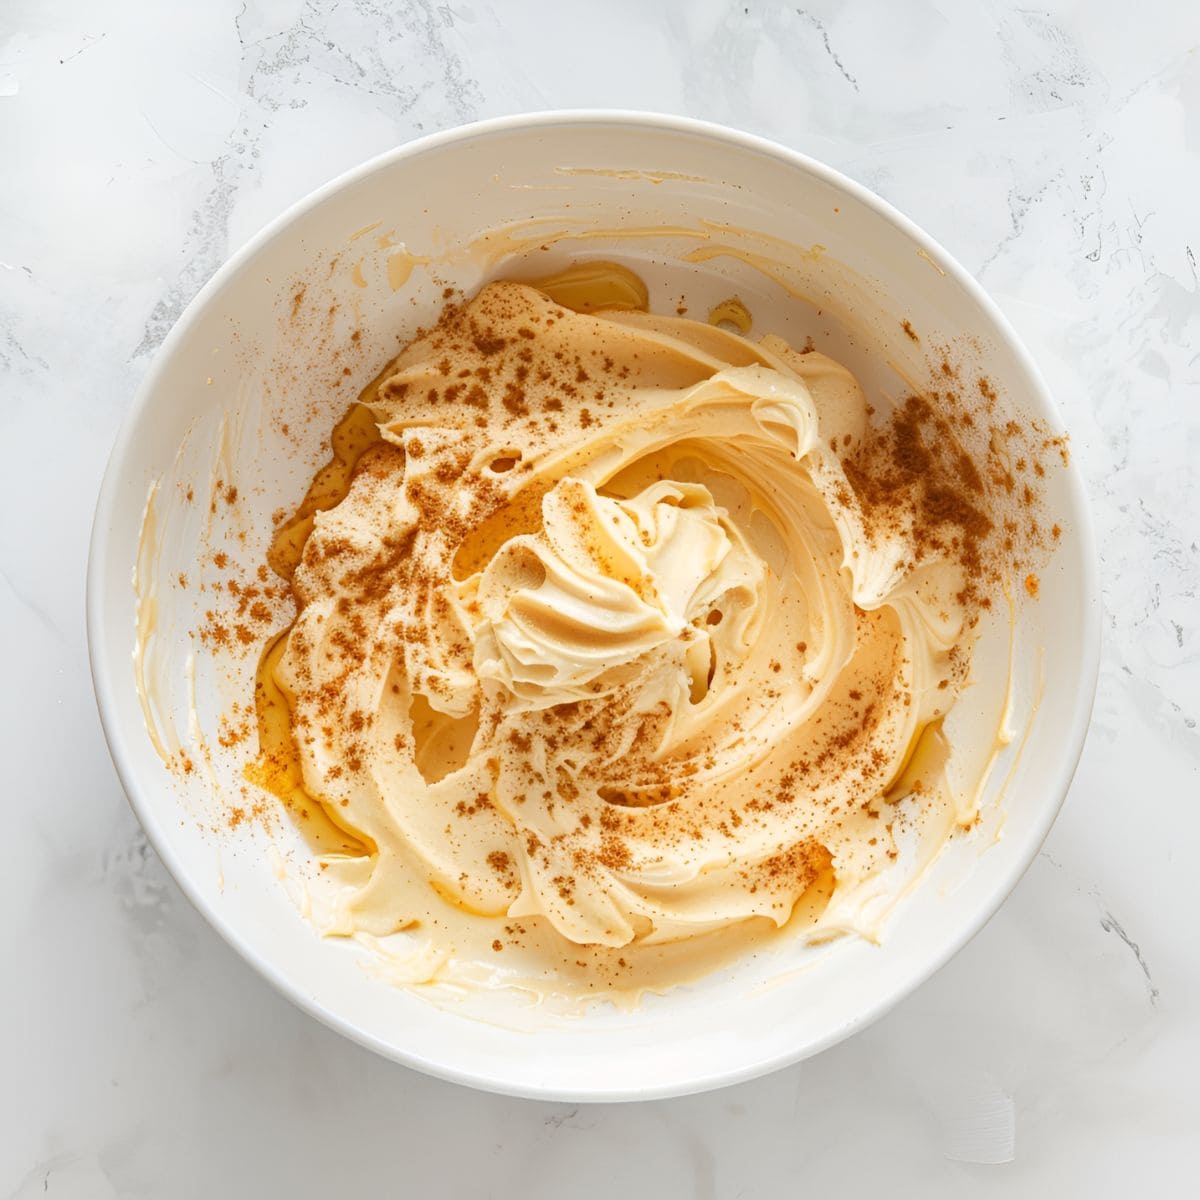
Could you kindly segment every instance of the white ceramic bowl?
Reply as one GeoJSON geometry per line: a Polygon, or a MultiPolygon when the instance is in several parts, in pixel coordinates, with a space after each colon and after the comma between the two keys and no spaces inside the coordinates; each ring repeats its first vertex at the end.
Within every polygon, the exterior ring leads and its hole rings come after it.
{"type": "Polygon", "coordinates": [[[472,290],[486,279],[583,257],[621,258],[648,276],[655,308],[670,309],[683,291],[694,310],[735,291],[750,305],[761,333],[773,329],[800,340],[806,333],[858,373],[868,390],[896,396],[928,376],[930,345],[968,351],[1013,409],[1060,428],[1059,417],[1026,351],[986,294],[936,243],[874,195],[809,158],[741,133],[678,118],[618,113],[553,113],[496,120],[421,139],[362,165],[292,207],[236,254],[201,291],[163,344],[118,437],[99,498],[89,562],[88,631],[95,688],[108,744],[130,800],[158,853],[192,902],[243,957],[294,1002],[345,1035],[409,1066],[473,1086],[545,1099],[616,1100],[685,1093],[743,1080],[811,1055],[877,1018],[949,959],[993,914],[1033,859],[1065,796],[1089,723],[1098,657],[1098,590],[1083,488],[1074,469],[1050,473],[1045,504],[1065,532],[1042,577],[1041,599],[1018,606],[1014,657],[1019,700],[1030,703],[1044,680],[1036,717],[1019,756],[1013,746],[995,779],[1009,772],[1001,831],[941,859],[893,917],[880,947],[848,940],[812,967],[767,983],[760,964],[745,964],[623,1014],[604,1008],[529,1033],[465,1017],[381,980],[351,943],[318,938],[268,865],[296,852],[248,821],[233,832],[215,831],[202,770],[182,782],[165,770],[148,737],[134,678],[135,604],[130,579],[142,550],[143,633],[164,736],[188,744],[187,709],[212,710],[230,679],[211,678],[190,634],[203,601],[166,582],[191,566],[201,576],[207,506],[175,503],[186,482],[204,489],[211,475],[242,479],[240,519],[258,553],[273,510],[296,503],[319,456],[324,419],[281,433],[283,421],[336,394],[343,406],[414,329],[437,312],[447,283],[472,290]],[[139,542],[148,489],[158,479],[157,528],[139,542]],[[903,318],[921,333],[919,346],[900,329],[903,318]],[[345,365],[351,369],[344,395],[333,391],[345,365]],[[490,239],[481,232],[533,221],[490,239]]]}

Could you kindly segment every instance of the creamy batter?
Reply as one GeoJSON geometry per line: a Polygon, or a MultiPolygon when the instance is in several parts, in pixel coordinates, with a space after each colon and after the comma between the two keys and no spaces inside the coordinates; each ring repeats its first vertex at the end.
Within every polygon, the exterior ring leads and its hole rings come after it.
{"type": "MultiPolygon", "coordinates": [[[[272,567],[291,581],[299,613],[260,671],[261,781],[319,802],[344,840],[321,864],[341,886],[325,932],[392,938],[406,981],[521,987],[539,995],[628,995],[667,988],[778,936],[822,939],[867,927],[913,877],[897,869],[898,838],[911,832],[926,859],[974,812],[946,785],[940,721],[964,687],[980,603],[977,542],[991,527],[977,473],[954,504],[941,504],[913,470],[881,488],[867,401],[854,377],[836,361],[768,337],[758,342],[696,321],[646,314],[635,287],[611,290],[613,309],[574,311],[571,288],[495,283],[446,313],[387,366],[339,428],[333,461],[273,548],[272,567]]],[[[901,469],[909,448],[902,430],[887,443],[901,469]]]]}

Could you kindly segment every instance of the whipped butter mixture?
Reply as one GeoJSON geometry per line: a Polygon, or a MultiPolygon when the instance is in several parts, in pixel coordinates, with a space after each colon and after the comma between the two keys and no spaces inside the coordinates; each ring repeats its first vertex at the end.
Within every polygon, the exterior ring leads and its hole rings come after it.
{"type": "Polygon", "coordinates": [[[388,939],[404,980],[519,987],[540,995],[627,995],[669,987],[782,936],[822,940],[848,931],[872,935],[878,917],[913,877],[897,861],[910,841],[919,867],[975,811],[947,786],[941,721],[965,684],[980,603],[979,544],[992,528],[980,475],[964,456],[939,484],[940,455],[923,439],[912,407],[881,425],[852,374],[832,359],[767,336],[760,343],[703,323],[639,312],[636,294],[595,313],[565,289],[496,282],[446,313],[387,366],[334,434],[334,456],[299,514],[278,534],[270,563],[291,582],[298,614],[260,669],[261,780],[321,806],[345,837],[319,864],[338,890],[325,932],[388,939]]]}

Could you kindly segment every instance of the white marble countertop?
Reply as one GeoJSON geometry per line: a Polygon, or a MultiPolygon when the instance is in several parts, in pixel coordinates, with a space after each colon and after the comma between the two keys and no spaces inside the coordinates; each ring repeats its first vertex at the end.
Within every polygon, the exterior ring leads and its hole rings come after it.
{"type": "Polygon", "coordinates": [[[201,4],[69,0],[7,7],[0,32],[0,370],[5,468],[0,474],[0,616],[7,666],[0,737],[11,766],[0,997],[0,1195],[17,1197],[408,1195],[483,1197],[862,1194],[881,1185],[902,1196],[1179,1194],[1194,1167],[1200,1116],[1200,876],[1191,857],[1200,841],[1200,520],[1200,221],[1200,8],[1180,1],[1037,5],[822,0],[803,9],[754,1],[542,3],[471,0],[216,0],[201,4]],[[501,1099],[423,1078],[344,1042],[278,997],[202,922],[163,871],[129,811],[101,738],[86,666],[82,577],[94,498],[114,432],[154,349],[188,300],[227,255],[284,206],[343,169],[415,135],[491,114],[568,106],[636,107],[699,115],[768,135],[825,160],[900,205],[984,281],[1026,338],[1064,409],[1093,499],[1103,557],[1106,641],[1094,720],[1077,780],[1045,849],[1003,910],[955,961],[875,1027],[810,1062],[722,1093],[640,1106],[576,1107],[501,1099]]]}

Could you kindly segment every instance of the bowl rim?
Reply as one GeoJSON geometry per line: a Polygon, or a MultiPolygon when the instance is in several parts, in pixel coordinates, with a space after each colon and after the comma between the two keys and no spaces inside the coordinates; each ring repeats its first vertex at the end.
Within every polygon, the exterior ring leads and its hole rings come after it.
{"type": "Polygon", "coordinates": [[[895,227],[936,262],[979,306],[1026,376],[1041,408],[1064,430],[1061,414],[1030,352],[996,303],[978,281],[933,238],[876,193],[820,161],[773,140],[713,122],[653,111],[597,108],[525,112],[471,122],[404,142],[347,170],[288,206],[231,254],[188,303],[157,350],[120,425],[104,471],[91,532],[86,577],[86,629],[90,670],[103,733],[123,790],[151,845],[185,896],[230,947],[293,1004],[346,1038],[391,1060],[440,1079],[504,1095],[549,1101],[604,1102],[656,1099],[693,1094],[746,1081],[786,1067],[829,1048],[882,1017],[952,959],[999,910],[1036,857],[1064,803],[1084,747],[1097,687],[1100,652],[1099,567],[1093,520],[1080,470],[1067,469],[1066,484],[1082,562],[1082,661],[1079,682],[1056,774],[1045,782],[1047,801],[985,905],[933,954],[908,973],[902,984],[813,1042],[787,1048],[737,1069],[689,1075],[638,1089],[605,1088],[575,1089],[517,1082],[424,1058],[418,1051],[384,1041],[316,1001],[277,964],[250,947],[232,922],[205,901],[172,849],[156,809],[134,767],[127,730],[120,725],[116,700],[118,665],[104,649],[105,612],[103,579],[108,558],[118,484],[138,430],[176,346],[239,269],[306,213],[337,192],[396,163],[442,147],[509,132],[575,125],[621,126],[701,137],[771,157],[843,191],[895,227]]]}

